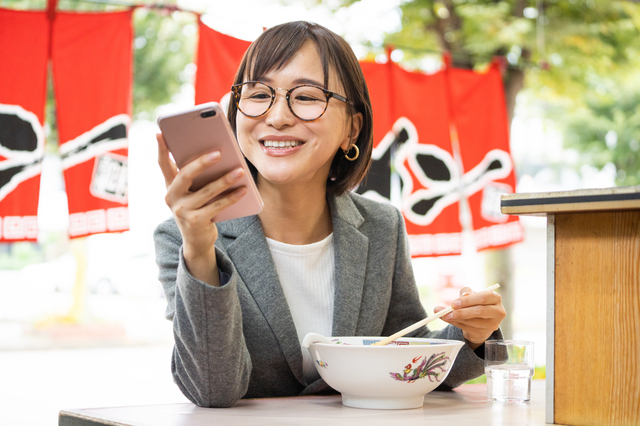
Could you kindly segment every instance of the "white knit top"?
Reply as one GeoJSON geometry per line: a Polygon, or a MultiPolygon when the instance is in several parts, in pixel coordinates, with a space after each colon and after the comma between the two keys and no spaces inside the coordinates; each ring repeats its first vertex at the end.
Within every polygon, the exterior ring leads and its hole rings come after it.
{"type": "MultiPolygon", "coordinates": [[[[308,332],[315,332],[330,337],[332,333],[335,282],[334,271],[334,256],[333,233],[326,238],[316,243],[305,245],[290,245],[267,238],[267,242],[297,331],[298,338],[300,343],[308,332]]],[[[319,377],[307,348],[301,348],[303,356],[303,371],[305,379],[310,383],[319,377]]]]}

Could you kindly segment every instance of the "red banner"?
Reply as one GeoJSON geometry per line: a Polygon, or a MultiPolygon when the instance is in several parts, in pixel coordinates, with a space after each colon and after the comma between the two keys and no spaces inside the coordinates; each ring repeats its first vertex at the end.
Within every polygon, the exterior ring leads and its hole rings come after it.
{"type": "Polygon", "coordinates": [[[69,237],[76,237],[105,232],[119,232],[129,229],[128,216],[127,158],[128,154],[127,132],[131,113],[132,58],[132,11],[114,13],[56,13],[54,24],[52,58],[61,154],[69,206],[69,237]]]}
{"type": "Polygon", "coordinates": [[[49,42],[49,22],[44,12],[17,11],[0,9],[0,242],[33,241],[37,240],[37,213],[40,183],[41,166],[44,153],[44,133],[43,129],[46,93],[46,83],[49,42]]]}
{"type": "Polygon", "coordinates": [[[357,192],[369,197],[392,202],[401,207],[406,221],[407,230],[410,235],[441,234],[438,238],[442,246],[451,246],[450,242],[444,241],[448,235],[458,235],[461,231],[456,193],[456,182],[459,178],[449,137],[448,103],[444,73],[429,75],[405,71],[392,61],[385,64],[361,63],[371,96],[375,123],[373,161],[371,170],[366,181],[357,188],[357,192]]]}
{"type": "Polygon", "coordinates": [[[231,86],[240,63],[245,52],[251,43],[223,34],[212,29],[199,20],[199,40],[197,52],[197,64],[195,88],[195,105],[213,101],[221,104],[226,113],[229,100],[231,86]]]}
{"type": "Polygon", "coordinates": [[[501,75],[498,63],[494,63],[483,73],[452,68],[448,69],[453,120],[459,140],[462,164],[464,172],[463,187],[473,214],[473,226],[477,249],[502,247],[522,240],[522,229],[517,216],[503,215],[499,209],[501,195],[515,192],[516,183],[515,172],[510,154],[507,115],[501,75]]]}
{"type": "MultiPolygon", "coordinates": [[[[461,254],[463,244],[463,223],[470,225],[464,228],[473,231],[477,249],[505,246],[522,240],[522,229],[517,217],[502,215],[499,211],[499,199],[501,194],[514,192],[515,176],[509,149],[507,115],[499,68],[493,64],[486,73],[446,68],[432,75],[407,71],[390,61],[385,64],[365,62],[361,64],[369,89],[374,113],[374,145],[372,167],[365,180],[355,191],[369,197],[390,202],[401,207],[409,234],[411,255],[415,257],[461,254]],[[470,214],[463,213],[468,210],[460,206],[470,205],[470,214]]],[[[198,54],[198,74],[196,82],[196,103],[224,100],[242,55],[249,43],[221,34],[201,24],[198,54]]]]}
{"type": "Polygon", "coordinates": [[[454,69],[445,69],[430,75],[402,70],[396,63],[389,62],[385,64],[361,63],[371,95],[375,120],[373,162],[368,178],[356,191],[369,197],[389,201],[401,207],[406,222],[412,257],[461,254],[463,242],[461,222],[467,221],[472,227],[477,249],[502,247],[522,240],[522,229],[517,217],[502,215],[499,210],[499,195],[514,192],[515,176],[509,149],[507,116],[499,69],[495,64],[485,73],[454,69]],[[469,218],[461,214],[460,201],[469,203],[471,213],[469,218]]]}

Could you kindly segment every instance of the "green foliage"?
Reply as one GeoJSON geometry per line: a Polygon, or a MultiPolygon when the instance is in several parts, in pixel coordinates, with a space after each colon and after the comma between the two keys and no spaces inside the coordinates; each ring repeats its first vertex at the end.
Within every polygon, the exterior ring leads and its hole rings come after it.
{"type": "Polygon", "coordinates": [[[635,81],[603,82],[585,96],[585,105],[565,118],[565,147],[578,150],[581,156],[580,164],[586,164],[600,169],[609,163],[616,165],[616,185],[640,185],[640,79],[635,77],[635,81]]]}
{"type": "Polygon", "coordinates": [[[19,10],[42,10],[46,8],[47,4],[47,0],[0,0],[0,8],[7,8],[19,10]]]}
{"type": "Polygon", "coordinates": [[[160,105],[171,102],[173,96],[180,92],[183,85],[190,82],[194,75],[195,68],[191,65],[195,49],[197,30],[196,20],[194,14],[175,12],[168,17],[145,9],[138,9],[135,14],[134,63],[134,88],[133,95],[134,115],[138,118],[155,119],[155,108],[160,105]]]}
{"type": "Polygon", "coordinates": [[[533,76],[528,75],[528,87],[538,90],[545,88],[560,96],[578,97],[590,75],[606,73],[634,64],[632,58],[637,58],[640,46],[637,42],[640,31],[640,9],[638,5],[622,1],[596,0],[544,1],[543,15],[537,9],[535,0],[416,0],[404,2],[400,7],[402,14],[402,28],[397,32],[386,35],[385,42],[405,51],[405,61],[446,50],[451,52],[455,63],[464,66],[481,67],[495,55],[506,55],[512,67],[533,68],[533,76]]]}
{"type": "Polygon", "coordinates": [[[450,51],[454,57],[473,65],[485,63],[495,54],[508,52],[512,46],[526,45],[528,38],[535,26],[531,20],[513,15],[512,6],[507,2],[484,1],[470,2],[441,2],[430,0],[419,0],[405,3],[401,6],[402,16],[402,29],[398,32],[387,35],[385,41],[401,49],[409,49],[409,56],[419,56],[423,48],[438,53],[444,50],[450,51]]]}
{"type": "Polygon", "coordinates": [[[563,96],[573,100],[576,105],[582,104],[584,100],[583,95],[590,86],[594,78],[620,72],[638,65],[639,46],[637,42],[640,31],[640,6],[621,1],[591,1],[585,2],[592,7],[584,7],[584,2],[557,2],[555,7],[547,9],[547,18],[550,23],[546,26],[545,39],[545,55],[537,59],[549,61],[549,69],[541,73],[535,66],[528,76],[528,86],[544,95],[563,96]]]}
{"type": "Polygon", "coordinates": [[[0,270],[19,270],[31,264],[45,261],[45,257],[40,245],[28,242],[17,242],[12,244],[4,243],[0,244],[0,270]]]}
{"type": "MultiPolygon", "coordinates": [[[[636,111],[640,109],[640,85],[637,80],[633,83],[628,76],[636,74],[640,63],[640,4],[631,1],[585,0],[414,0],[401,3],[401,30],[385,36],[385,43],[403,51],[403,65],[409,68],[420,68],[427,58],[438,58],[445,49],[452,54],[454,67],[482,68],[496,55],[506,56],[509,66],[504,78],[507,106],[511,116],[517,93],[524,88],[532,97],[543,103],[550,119],[565,130],[566,147],[579,151],[580,164],[601,168],[608,163],[614,164],[618,170],[617,183],[623,185],[640,185],[640,163],[638,152],[640,117],[636,111]]],[[[369,45],[373,56],[383,52],[383,46],[369,45]]],[[[359,0],[336,0],[344,7],[355,3],[359,0]]]]}

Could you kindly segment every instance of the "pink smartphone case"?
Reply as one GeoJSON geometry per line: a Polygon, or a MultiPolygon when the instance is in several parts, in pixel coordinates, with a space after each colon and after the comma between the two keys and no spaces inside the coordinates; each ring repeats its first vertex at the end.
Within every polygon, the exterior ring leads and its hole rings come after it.
{"type": "Polygon", "coordinates": [[[194,179],[191,190],[196,191],[212,181],[241,166],[245,172],[244,176],[232,187],[230,191],[243,186],[247,188],[247,192],[239,201],[220,212],[213,220],[217,222],[257,214],[262,210],[263,204],[249,169],[226,117],[219,103],[211,102],[175,113],[160,116],[157,121],[165,141],[179,168],[183,167],[192,161],[208,152],[220,151],[221,156],[220,160],[194,179]]]}

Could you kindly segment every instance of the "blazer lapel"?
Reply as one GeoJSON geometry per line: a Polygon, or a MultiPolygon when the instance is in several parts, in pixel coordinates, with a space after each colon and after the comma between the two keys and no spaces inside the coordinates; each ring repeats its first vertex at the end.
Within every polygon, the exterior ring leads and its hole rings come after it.
{"type": "MultiPolygon", "coordinates": [[[[219,223],[219,233],[234,240],[225,245],[227,251],[245,285],[252,295],[277,339],[281,349],[296,379],[302,384],[306,384],[302,371],[302,352],[293,320],[285,297],[259,220],[257,216],[252,216],[219,223]]],[[[348,194],[329,198],[333,226],[335,261],[335,292],[332,336],[346,336],[357,335],[359,317],[367,266],[369,245],[369,239],[357,229],[365,221],[348,194]]]]}
{"type": "Polygon", "coordinates": [[[329,198],[333,224],[335,260],[335,293],[332,336],[349,336],[356,335],[358,328],[358,321],[366,274],[369,246],[369,239],[357,229],[364,221],[364,219],[352,201],[348,194],[329,198]]]}
{"type": "Polygon", "coordinates": [[[302,354],[295,327],[284,293],[280,284],[276,269],[259,220],[257,216],[252,216],[229,221],[219,225],[220,233],[235,240],[226,245],[226,250],[248,290],[252,295],[273,332],[286,359],[296,379],[302,384],[306,384],[302,371],[302,354]]]}

